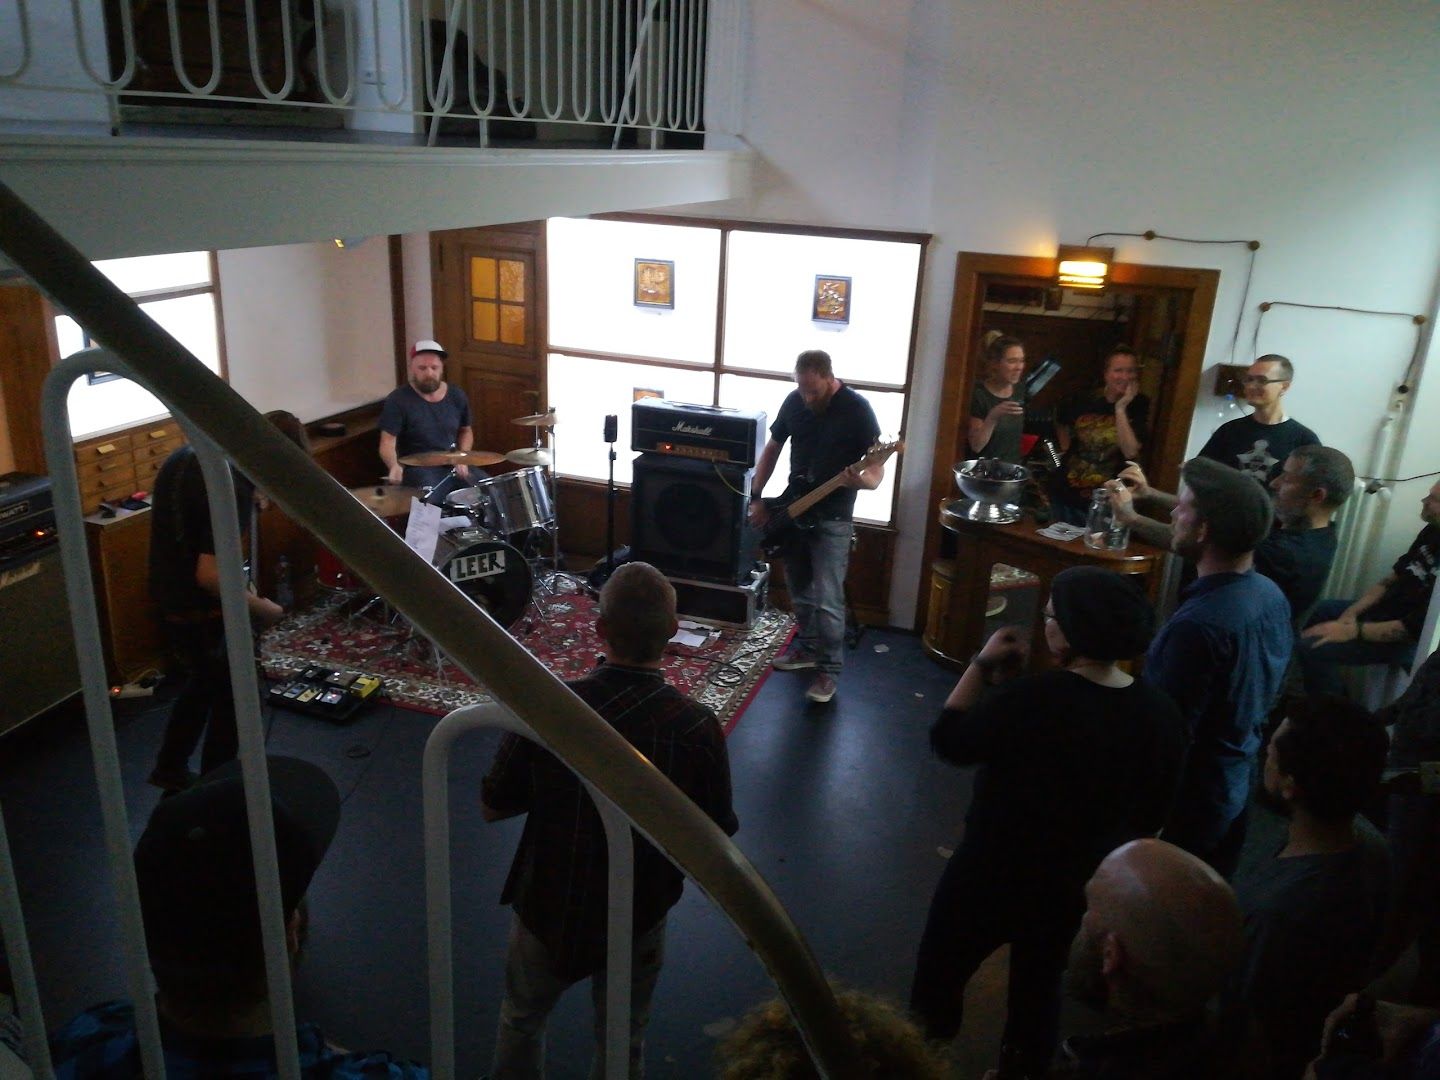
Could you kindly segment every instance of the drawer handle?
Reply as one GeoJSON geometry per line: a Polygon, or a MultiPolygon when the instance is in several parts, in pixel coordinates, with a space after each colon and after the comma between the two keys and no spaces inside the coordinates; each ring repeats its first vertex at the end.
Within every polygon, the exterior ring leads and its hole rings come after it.
{"type": "Polygon", "coordinates": [[[95,452],[100,455],[106,455],[114,452],[118,449],[115,444],[105,444],[95,448],[95,452]]]}
{"type": "Polygon", "coordinates": [[[124,466],[126,462],[119,460],[101,461],[96,472],[104,473],[124,466]]]}
{"type": "Polygon", "coordinates": [[[152,439],[162,439],[168,437],[169,433],[168,429],[158,429],[149,432],[148,437],[152,439]]]}

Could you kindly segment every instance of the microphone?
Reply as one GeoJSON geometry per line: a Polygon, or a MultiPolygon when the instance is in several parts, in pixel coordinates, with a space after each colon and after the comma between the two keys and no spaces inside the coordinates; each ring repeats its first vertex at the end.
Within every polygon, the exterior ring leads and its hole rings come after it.
{"type": "Polygon", "coordinates": [[[618,438],[618,415],[614,414],[605,415],[604,422],[604,429],[603,438],[606,443],[612,444],[616,442],[618,438]]]}

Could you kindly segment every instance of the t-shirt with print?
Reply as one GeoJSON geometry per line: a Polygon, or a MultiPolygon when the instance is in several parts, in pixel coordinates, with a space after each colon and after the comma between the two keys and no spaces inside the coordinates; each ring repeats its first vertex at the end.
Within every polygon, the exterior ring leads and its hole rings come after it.
{"type": "Polygon", "coordinates": [[[1200,451],[1198,456],[1212,459],[1252,476],[1265,485],[1282,471],[1284,462],[1295,449],[1303,446],[1320,445],[1320,439],[1314,432],[1291,418],[1274,425],[1261,424],[1250,415],[1230,421],[1220,426],[1200,451]]]}
{"type": "Polygon", "coordinates": [[[1407,551],[1391,568],[1395,578],[1378,601],[1362,614],[1361,622],[1402,621],[1412,640],[1418,640],[1422,631],[1440,560],[1440,525],[1431,524],[1421,531],[1407,551]]]}
{"type": "MultiPolygon", "coordinates": [[[[1062,463],[1064,484],[1062,493],[1067,501],[1077,506],[1088,506],[1093,489],[1116,476],[1127,460],[1119,444],[1114,404],[1098,393],[1083,399],[1072,399],[1059,410],[1056,420],[1071,429],[1071,442],[1062,463]]],[[[1145,395],[1137,395],[1126,408],[1127,417],[1136,436],[1142,440],[1147,426],[1150,403],[1145,395]]]]}

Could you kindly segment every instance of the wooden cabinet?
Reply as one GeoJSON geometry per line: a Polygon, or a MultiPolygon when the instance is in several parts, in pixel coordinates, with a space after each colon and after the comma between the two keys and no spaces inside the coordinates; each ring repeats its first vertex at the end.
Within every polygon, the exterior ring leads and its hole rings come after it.
{"type": "Polygon", "coordinates": [[[83,440],[74,444],[83,513],[94,513],[102,502],[121,500],[138,491],[150,491],[155,475],[169,454],[186,442],[177,421],[166,418],[120,431],[83,440]]]}
{"type": "Polygon", "coordinates": [[[160,621],[149,595],[148,582],[151,513],[148,509],[121,513],[107,520],[92,516],[86,520],[89,555],[96,593],[107,677],[112,685],[134,681],[146,672],[163,666],[164,644],[160,621]]]}

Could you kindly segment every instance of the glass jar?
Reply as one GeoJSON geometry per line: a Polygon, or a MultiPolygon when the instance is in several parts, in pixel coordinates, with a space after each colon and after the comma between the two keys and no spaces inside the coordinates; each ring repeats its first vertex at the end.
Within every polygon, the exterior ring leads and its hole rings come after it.
{"type": "Polygon", "coordinates": [[[1091,505],[1088,511],[1084,541],[1089,548],[1100,550],[1124,550],[1128,545],[1130,528],[1116,519],[1110,501],[1108,492],[1103,486],[1093,489],[1091,505]]]}

